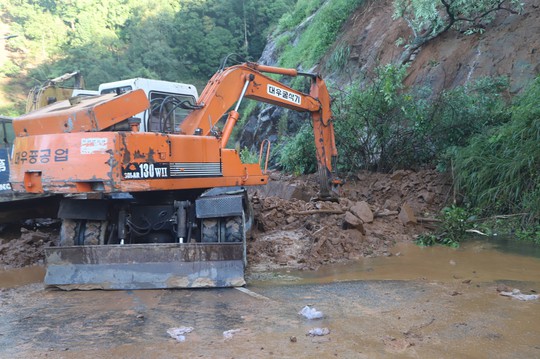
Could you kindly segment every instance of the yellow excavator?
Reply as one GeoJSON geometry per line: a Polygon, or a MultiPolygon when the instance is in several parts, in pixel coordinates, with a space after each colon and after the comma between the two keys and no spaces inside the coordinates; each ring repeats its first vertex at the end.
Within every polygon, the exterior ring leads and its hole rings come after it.
{"type": "Polygon", "coordinates": [[[79,71],[65,74],[56,78],[50,79],[39,85],[34,86],[28,93],[26,104],[26,113],[28,113],[56,102],[66,100],[74,96],[74,91],[79,90],[84,90],[84,79],[79,71]],[[65,86],[64,83],[70,80],[73,80],[73,86],[65,86]]]}

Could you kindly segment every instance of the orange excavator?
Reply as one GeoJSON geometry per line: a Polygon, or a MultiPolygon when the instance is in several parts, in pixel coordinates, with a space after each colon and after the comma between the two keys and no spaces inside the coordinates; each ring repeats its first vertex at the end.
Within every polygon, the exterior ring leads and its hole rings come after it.
{"type": "Polygon", "coordinates": [[[246,261],[246,234],[251,225],[252,215],[245,187],[267,184],[266,162],[261,160],[256,164],[243,164],[237,151],[226,146],[239,117],[238,109],[243,99],[248,98],[311,114],[319,169],[321,198],[331,198],[331,187],[337,182],[332,164],[337,155],[329,96],[325,83],[318,75],[253,63],[245,63],[221,69],[212,77],[200,97],[136,89],[132,85],[101,91],[104,95],[62,101],[14,119],[15,138],[10,174],[12,188],[19,192],[64,194],[58,215],[62,220],[60,246],[48,248],[46,252],[47,270],[45,284],[65,289],[135,289],[243,286],[246,261]],[[310,77],[311,81],[310,93],[306,94],[291,88],[262,73],[310,77]],[[221,130],[218,126],[226,115],[226,119],[221,130]]]}

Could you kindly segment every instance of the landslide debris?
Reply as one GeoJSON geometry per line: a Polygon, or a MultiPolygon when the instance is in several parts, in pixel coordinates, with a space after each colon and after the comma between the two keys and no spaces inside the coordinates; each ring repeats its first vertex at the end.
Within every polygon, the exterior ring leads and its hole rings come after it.
{"type": "Polygon", "coordinates": [[[44,248],[57,244],[58,238],[58,228],[29,229],[25,227],[15,229],[5,230],[1,233],[0,242],[0,269],[7,269],[16,268],[38,264],[43,264],[44,258],[44,248]]]}
{"type": "MultiPolygon", "coordinates": [[[[434,217],[449,199],[452,181],[436,171],[424,170],[420,171],[397,171],[391,174],[363,172],[350,176],[340,190],[338,202],[309,200],[317,195],[317,181],[315,176],[293,177],[276,172],[271,174],[271,182],[266,186],[253,189],[250,193],[254,210],[254,227],[248,240],[248,270],[263,271],[281,268],[315,269],[324,264],[354,260],[364,257],[385,256],[391,255],[390,249],[396,242],[413,240],[417,235],[426,231],[425,224],[418,220],[424,217],[434,217]]],[[[43,263],[45,247],[56,245],[58,241],[58,224],[48,227],[18,227],[13,230],[0,232],[0,268],[14,268],[43,263]]]]}
{"type": "Polygon", "coordinates": [[[300,198],[314,197],[316,193],[316,177],[308,177],[294,179],[278,174],[272,174],[273,185],[253,191],[252,200],[255,212],[255,226],[248,244],[248,261],[253,271],[262,271],[280,268],[314,269],[323,264],[341,262],[367,257],[392,255],[389,250],[396,242],[413,240],[418,234],[425,232],[427,228],[418,222],[418,218],[433,217],[448,200],[451,188],[451,180],[435,171],[426,170],[418,172],[406,171],[397,171],[391,174],[362,172],[350,178],[341,189],[338,202],[318,201],[309,201],[300,198]]]}

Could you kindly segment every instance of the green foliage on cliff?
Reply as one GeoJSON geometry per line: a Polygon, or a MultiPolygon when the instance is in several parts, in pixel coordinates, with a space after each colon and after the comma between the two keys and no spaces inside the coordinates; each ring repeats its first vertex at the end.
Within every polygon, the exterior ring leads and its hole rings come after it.
{"type": "Polygon", "coordinates": [[[289,138],[282,139],[281,145],[277,149],[278,153],[277,157],[279,162],[285,171],[298,175],[306,173],[314,173],[317,168],[315,152],[316,153],[314,137],[312,128],[308,125],[304,125],[297,134],[289,138]]]}
{"type": "MultiPolygon", "coordinates": [[[[288,30],[291,32],[299,31],[293,28],[305,20],[305,27],[303,27],[296,41],[285,45],[280,57],[279,64],[285,67],[300,67],[307,70],[317,63],[335,41],[343,25],[356,8],[362,4],[364,0],[333,0],[324,2],[321,7],[316,7],[317,1],[299,1],[294,11],[285,15],[280,21],[280,30],[288,30]]],[[[288,31],[280,35],[290,39],[291,35],[288,31]]]]}
{"type": "MultiPolygon", "coordinates": [[[[468,85],[445,91],[437,95],[432,94],[430,90],[425,88],[403,88],[403,80],[406,75],[406,66],[386,65],[376,69],[374,77],[368,81],[353,83],[342,90],[334,93],[333,111],[337,145],[339,154],[338,166],[341,171],[354,172],[363,169],[382,171],[391,171],[403,168],[418,168],[437,165],[442,169],[449,169],[449,151],[458,147],[467,145],[470,138],[508,120],[509,116],[502,94],[508,85],[504,79],[481,79],[468,85]]],[[[281,163],[285,169],[315,171],[315,156],[305,156],[301,150],[301,159],[290,156],[281,156],[281,163]]],[[[294,148],[303,148],[314,139],[307,136],[309,126],[305,124],[305,130],[292,139],[288,139],[284,149],[294,148]]]]}

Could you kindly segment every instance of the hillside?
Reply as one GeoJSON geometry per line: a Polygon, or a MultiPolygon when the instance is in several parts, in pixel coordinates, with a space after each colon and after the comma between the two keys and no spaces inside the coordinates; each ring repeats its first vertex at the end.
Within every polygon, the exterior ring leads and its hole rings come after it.
{"type": "MultiPolygon", "coordinates": [[[[4,33],[18,29],[22,34],[4,45],[8,53],[0,69],[7,77],[2,80],[4,101],[23,98],[26,88],[38,81],[78,68],[85,76],[90,88],[101,82],[139,76],[196,83],[201,87],[212,74],[220,59],[227,55],[228,65],[252,57],[265,64],[296,68],[305,72],[319,73],[326,82],[333,98],[332,109],[339,156],[334,166],[343,177],[352,176],[363,170],[391,173],[397,170],[434,170],[451,172],[455,186],[455,202],[475,209],[483,215],[525,213],[524,223],[540,223],[540,190],[537,179],[537,169],[540,164],[538,119],[540,114],[537,98],[540,91],[539,66],[540,0],[525,1],[493,0],[480,3],[469,0],[435,1],[425,9],[426,2],[415,0],[298,0],[288,5],[283,1],[270,4],[261,0],[193,3],[184,0],[175,5],[163,0],[155,7],[128,0],[122,6],[99,9],[104,25],[88,16],[94,9],[88,4],[73,8],[61,2],[22,2],[28,6],[19,7],[17,1],[10,0],[1,6],[4,33]],[[59,25],[51,36],[43,36],[40,20],[59,25]]],[[[242,116],[233,137],[245,160],[255,158],[262,140],[269,139],[273,145],[270,167],[298,175],[316,172],[312,130],[306,115],[243,100],[242,116]]],[[[302,91],[309,91],[309,78],[279,79],[302,91]]],[[[14,111],[13,106],[0,103],[0,107],[14,111]]]]}
{"type": "MultiPolygon", "coordinates": [[[[540,37],[536,36],[540,31],[540,0],[526,1],[522,15],[498,12],[494,21],[487,26],[483,34],[466,35],[454,30],[448,31],[419,49],[408,64],[404,85],[411,87],[424,87],[435,97],[443,91],[468,84],[485,77],[502,77],[508,79],[509,85],[506,95],[510,97],[518,93],[540,73],[540,37]]],[[[299,55],[293,63],[305,71],[319,72],[337,94],[356,81],[362,83],[374,77],[377,66],[397,63],[404,50],[403,46],[397,46],[398,40],[409,38],[412,32],[403,19],[394,20],[392,16],[394,9],[392,0],[362,2],[343,24],[332,43],[313,67],[299,55]]],[[[292,48],[298,47],[304,33],[311,30],[317,11],[304,20],[297,30],[272,34],[260,61],[270,65],[282,65],[286,58],[289,62],[293,51],[279,44],[285,39],[289,39],[292,48]]],[[[262,105],[255,116],[251,116],[241,142],[243,146],[251,147],[257,136],[277,138],[279,122],[284,110],[262,105]]],[[[288,128],[294,130],[301,125],[288,122],[288,128]]]]}
{"type": "MultiPolygon", "coordinates": [[[[468,83],[472,80],[487,76],[502,76],[510,78],[510,93],[517,93],[540,72],[540,25],[540,0],[525,1],[524,13],[520,14],[509,14],[505,12],[499,12],[495,21],[487,26],[484,34],[465,35],[452,30],[422,47],[410,63],[406,84],[410,86],[421,85],[430,87],[434,93],[468,83]]],[[[370,72],[379,64],[395,63],[399,58],[403,49],[395,45],[399,38],[407,38],[411,32],[404,20],[396,21],[392,20],[393,6],[390,0],[371,1],[358,8],[346,22],[339,36],[320,64],[319,69],[339,85],[370,72]],[[326,71],[331,55],[339,47],[347,47],[349,55],[342,71],[326,71]]]]}
{"type": "MultiPolygon", "coordinates": [[[[402,18],[393,18],[395,0],[354,0],[300,1],[288,7],[282,2],[262,7],[254,0],[244,4],[242,19],[233,19],[237,4],[180,5],[172,7],[162,2],[152,10],[135,2],[107,11],[100,9],[107,18],[103,31],[98,31],[99,25],[85,20],[90,9],[84,6],[73,9],[60,5],[48,9],[43,5],[16,6],[9,1],[1,9],[0,35],[18,34],[18,38],[0,41],[0,68],[2,87],[1,106],[8,108],[24,98],[27,90],[38,82],[75,70],[81,70],[92,88],[101,81],[116,80],[120,77],[141,75],[170,80],[195,81],[200,87],[218,66],[219,58],[228,53],[246,51],[242,46],[249,46],[249,56],[259,56],[263,47],[263,36],[273,29],[260,58],[261,62],[321,73],[335,89],[342,89],[355,80],[370,79],[376,66],[397,63],[413,33],[402,18]],[[48,40],[41,36],[35,22],[53,21],[60,26],[48,40]],[[204,17],[209,23],[193,22],[190,14],[204,17]],[[218,31],[233,37],[228,42],[216,35],[218,31]],[[217,14],[226,10],[230,19],[225,21],[217,14]],[[236,31],[239,21],[244,21],[244,31],[236,31]],[[199,34],[206,36],[207,49],[199,38],[199,34]],[[248,11],[261,18],[257,21],[249,17],[248,11]],[[161,42],[157,42],[158,33],[165,34],[161,42]],[[314,27],[325,28],[317,32],[312,31],[314,27]],[[145,36],[141,33],[143,26],[147,28],[145,36]],[[287,8],[289,12],[277,21],[287,8]],[[163,31],[174,27],[174,32],[163,31]]],[[[485,76],[504,76],[510,80],[510,94],[518,93],[539,71],[540,25],[540,0],[527,0],[520,15],[499,11],[495,20],[487,25],[481,34],[466,35],[452,29],[420,48],[410,61],[405,84],[409,86],[428,86],[435,94],[485,76]]]]}

